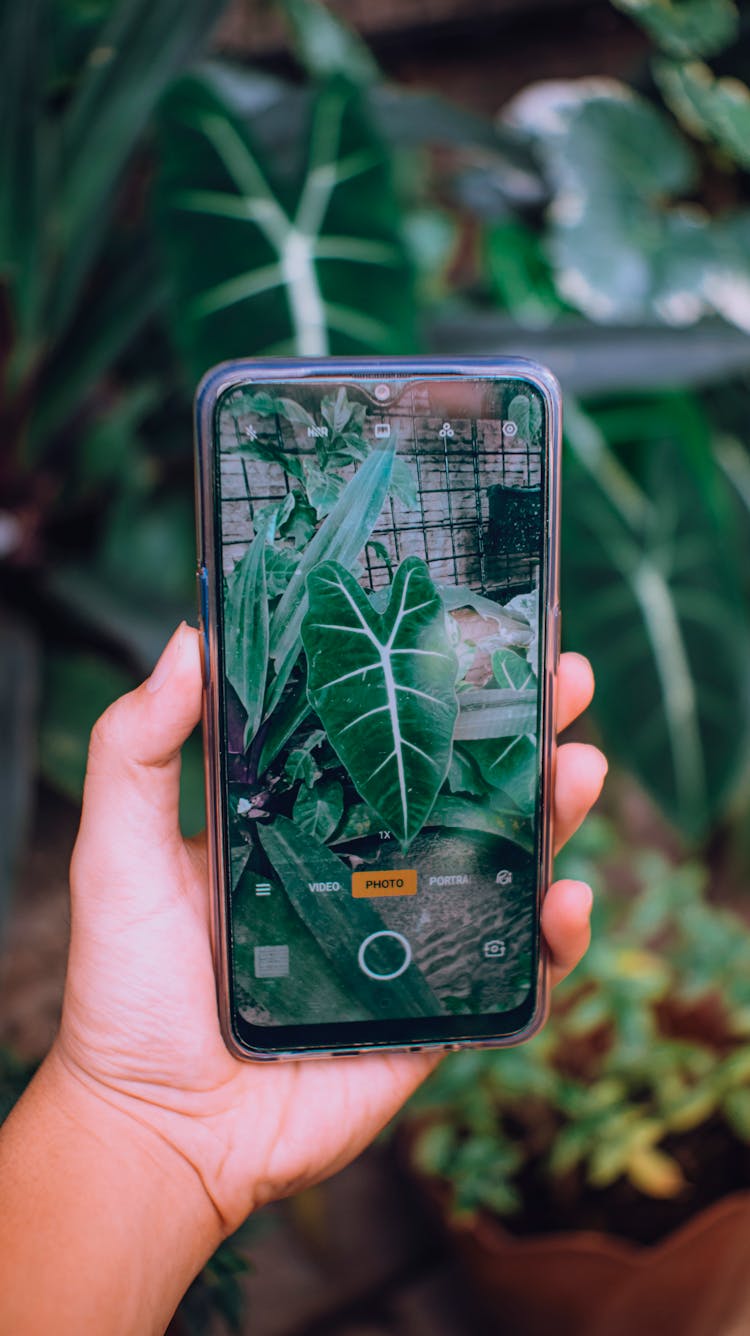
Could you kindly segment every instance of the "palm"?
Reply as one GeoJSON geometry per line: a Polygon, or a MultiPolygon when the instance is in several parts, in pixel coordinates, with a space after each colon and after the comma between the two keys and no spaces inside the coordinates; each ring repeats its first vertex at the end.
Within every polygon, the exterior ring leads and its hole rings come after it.
{"type": "MultiPolygon", "coordinates": [[[[208,878],[204,837],[184,842],[178,829],[179,746],[193,726],[201,704],[196,640],[172,697],[145,699],[143,688],[120,701],[98,726],[90,760],[81,829],[71,868],[73,929],[62,1026],[58,1046],[63,1059],[94,1089],[149,1123],[185,1156],[202,1178],[229,1229],[239,1224],[253,1206],[321,1178],[349,1161],[393,1115],[438,1060],[431,1054],[377,1054],[339,1059],[247,1065],[231,1056],[223,1043],[218,1022],[210,940],[208,878]],[[119,719],[124,709],[151,712],[141,757],[126,762],[113,776],[109,758],[132,736],[132,719],[119,719]]],[[[549,894],[544,931],[563,968],[570,968],[586,945],[586,917],[565,923],[564,897],[549,894]]],[[[562,839],[579,823],[595,796],[604,773],[598,764],[587,778],[579,756],[577,782],[567,784],[573,795],[557,824],[562,839]]],[[[578,713],[590,691],[587,683],[578,691],[560,692],[563,719],[578,713]]],[[[565,780],[563,758],[573,747],[559,750],[558,785],[565,780]]]]}
{"type": "Polygon", "coordinates": [[[208,904],[205,838],[168,848],[140,870],[150,883],[164,877],[149,915],[130,915],[121,895],[100,916],[101,932],[112,944],[111,952],[93,952],[75,990],[68,990],[61,1037],[65,1052],[90,1078],[124,1100],[146,1099],[163,1130],[192,1163],[200,1162],[225,1220],[239,1223],[258,1202],[287,1194],[302,1184],[324,1176],[350,1160],[373,1137],[435,1064],[432,1055],[375,1055],[361,1059],[249,1065],[234,1059],[223,1043],[216,1014],[214,977],[207,923],[208,904]],[[222,1168],[212,1175],[212,1161],[222,1168]]]}

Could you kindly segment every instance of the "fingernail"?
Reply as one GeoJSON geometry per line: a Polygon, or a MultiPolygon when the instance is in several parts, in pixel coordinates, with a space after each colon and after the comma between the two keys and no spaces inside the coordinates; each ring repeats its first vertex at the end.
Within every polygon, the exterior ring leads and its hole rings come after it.
{"type": "Polygon", "coordinates": [[[179,656],[184,630],[186,623],[183,621],[171,638],[161,655],[146,683],[146,689],[151,693],[157,692],[165,683],[176,663],[179,656]]]}

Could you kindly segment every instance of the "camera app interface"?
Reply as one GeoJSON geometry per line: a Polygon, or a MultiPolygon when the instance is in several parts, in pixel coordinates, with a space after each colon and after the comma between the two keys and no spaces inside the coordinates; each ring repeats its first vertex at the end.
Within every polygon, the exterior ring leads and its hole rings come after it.
{"type": "Polygon", "coordinates": [[[535,975],[534,922],[537,869],[541,618],[544,605],[544,400],[527,381],[388,380],[233,387],[217,406],[217,520],[222,553],[223,688],[234,1008],[247,1023],[266,1026],[495,1014],[518,1008],[526,1001],[535,975]]]}

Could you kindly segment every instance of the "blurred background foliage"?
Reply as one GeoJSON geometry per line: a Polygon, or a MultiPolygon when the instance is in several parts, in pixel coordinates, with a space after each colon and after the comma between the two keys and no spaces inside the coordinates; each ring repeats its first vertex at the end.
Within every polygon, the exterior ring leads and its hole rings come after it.
{"type": "MultiPolygon", "coordinates": [[[[175,622],[194,615],[191,399],[198,378],[219,359],[259,354],[395,353],[526,354],[551,366],[566,393],[563,559],[564,643],[591,656],[599,688],[587,728],[609,751],[618,773],[650,796],[660,845],[690,864],[639,863],[636,901],[615,908],[556,1025],[524,1055],[500,1055],[509,1108],[520,1088],[537,1092],[570,1132],[550,1153],[550,1170],[604,1183],[624,1174],[650,1194],[668,1197],[680,1174],[663,1149],[671,1129],[722,1116],[741,1140],[750,1140],[746,1066],[747,988],[742,968],[732,974],[734,1064],[698,1054],[692,1038],[654,1050],[654,1016],[676,973],[689,997],[712,988],[733,943],[745,968],[747,940],[706,905],[704,886],[725,897],[750,884],[749,614],[750,532],[750,16],[731,0],[613,0],[627,74],[534,80],[492,108],[386,77],[367,43],[319,0],[247,4],[202,0],[8,0],[0,7],[0,675],[0,909],[7,906],[39,779],[77,801],[91,724],[107,703],[149,671],[175,622]],[[617,1040],[603,1069],[580,1084],[556,1082],[550,1051],[601,1024],[607,1015],[617,1040]],[[226,33],[272,25],[284,57],[246,56],[226,33]],[[653,942],[671,933],[672,964],[662,965],[653,942]]],[[[453,1114],[432,1113],[422,1164],[454,1183],[458,1204],[511,1210],[519,1150],[497,1132],[497,1057],[465,1056],[432,1098],[453,1114]]],[[[191,832],[203,823],[200,739],[193,738],[184,755],[183,820],[191,832]]],[[[586,871],[601,881],[604,858],[628,864],[628,841],[594,827],[586,871]]],[[[511,44],[476,56],[499,66],[514,60],[511,44]]]]}
{"type": "MultiPolygon", "coordinates": [[[[566,643],[590,654],[599,680],[594,722],[612,756],[632,773],[690,845],[718,837],[735,847],[748,807],[748,521],[750,466],[747,444],[750,292],[748,21],[729,0],[616,0],[649,37],[629,83],[595,77],[533,83],[490,117],[385,79],[365,43],[317,0],[279,0],[275,7],[297,62],[293,77],[207,54],[223,0],[33,0],[3,7],[0,90],[0,342],[2,354],[2,498],[3,738],[5,895],[27,823],[35,772],[73,798],[80,793],[88,729],[106,702],[149,669],[172,625],[194,608],[189,400],[198,378],[214,362],[241,355],[386,352],[525,353],[553,366],[568,396],[563,554],[566,643]]],[[[196,741],[185,758],[184,818],[192,830],[201,822],[200,748],[196,741]]]]}
{"type": "MultiPolygon", "coordinates": [[[[385,79],[365,43],[316,0],[280,0],[276,6],[298,65],[295,78],[207,54],[222,0],[35,0],[3,9],[0,224],[3,457],[3,645],[6,850],[22,837],[35,769],[69,796],[79,795],[88,727],[103,704],[149,668],[171,626],[194,607],[189,398],[201,373],[218,360],[240,355],[435,350],[462,353],[522,352],[548,362],[562,379],[568,401],[563,571],[566,641],[592,656],[600,686],[593,716],[607,748],[636,777],[688,842],[703,841],[747,816],[747,547],[750,465],[747,448],[750,283],[748,24],[730,0],[617,0],[652,40],[629,83],[595,77],[533,83],[490,118],[385,79]]],[[[200,823],[200,755],[196,743],[186,761],[184,816],[191,829],[200,823]]]]}

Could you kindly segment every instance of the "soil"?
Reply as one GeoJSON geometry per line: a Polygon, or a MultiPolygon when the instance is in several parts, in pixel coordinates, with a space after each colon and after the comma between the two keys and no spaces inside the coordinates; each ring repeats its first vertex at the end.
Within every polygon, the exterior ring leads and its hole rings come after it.
{"type": "Polygon", "coordinates": [[[657,1199],[641,1193],[624,1177],[606,1189],[591,1189],[580,1174],[572,1174],[565,1180],[554,1182],[542,1171],[538,1160],[528,1166],[519,1179],[524,1205],[521,1213],[502,1222],[512,1235],[523,1236],[582,1230],[599,1231],[647,1246],[661,1240],[704,1208],[732,1192],[750,1188],[750,1147],[738,1140],[724,1121],[718,1117],[694,1130],[665,1140],[663,1148],[679,1162],[689,1186],[677,1198],[657,1199]]]}

